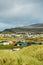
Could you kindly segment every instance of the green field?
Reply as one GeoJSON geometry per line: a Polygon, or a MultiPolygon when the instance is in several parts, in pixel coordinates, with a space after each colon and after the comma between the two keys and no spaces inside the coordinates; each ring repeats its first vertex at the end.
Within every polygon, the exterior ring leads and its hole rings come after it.
{"type": "Polygon", "coordinates": [[[36,45],[33,46],[25,47],[22,49],[18,51],[12,51],[0,50],[0,65],[43,65],[43,45],[38,45],[34,46],[36,45]]]}

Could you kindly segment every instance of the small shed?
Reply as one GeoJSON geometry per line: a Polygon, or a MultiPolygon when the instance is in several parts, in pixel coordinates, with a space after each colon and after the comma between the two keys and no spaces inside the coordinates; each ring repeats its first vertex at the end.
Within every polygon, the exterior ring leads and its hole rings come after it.
{"type": "Polygon", "coordinates": [[[24,47],[25,46],[26,46],[28,45],[24,42],[23,41],[20,45],[24,47]]]}
{"type": "Polygon", "coordinates": [[[9,42],[5,41],[1,41],[3,42],[0,42],[0,45],[9,45],[9,42]]]}
{"type": "Polygon", "coordinates": [[[18,40],[15,45],[16,46],[23,46],[21,47],[27,46],[27,44],[21,40],[18,40]]]}
{"type": "Polygon", "coordinates": [[[4,40],[3,45],[9,45],[9,42],[5,41],[4,40]]]}

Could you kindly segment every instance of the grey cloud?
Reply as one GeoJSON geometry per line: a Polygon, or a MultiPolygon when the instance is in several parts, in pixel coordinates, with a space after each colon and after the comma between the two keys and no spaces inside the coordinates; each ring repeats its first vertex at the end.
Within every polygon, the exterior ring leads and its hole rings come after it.
{"type": "Polygon", "coordinates": [[[43,0],[0,0],[0,22],[4,22],[4,23],[6,22],[6,23],[10,23],[10,22],[17,22],[20,21],[20,22],[29,21],[33,19],[37,19],[37,20],[43,20],[43,0]],[[5,22],[4,21],[5,21],[5,22]]]}
{"type": "Polygon", "coordinates": [[[5,9],[8,9],[14,6],[15,4],[15,6],[19,4],[20,5],[22,5],[32,3],[42,3],[43,1],[43,0],[0,0],[0,9],[1,11],[5,9]]]}

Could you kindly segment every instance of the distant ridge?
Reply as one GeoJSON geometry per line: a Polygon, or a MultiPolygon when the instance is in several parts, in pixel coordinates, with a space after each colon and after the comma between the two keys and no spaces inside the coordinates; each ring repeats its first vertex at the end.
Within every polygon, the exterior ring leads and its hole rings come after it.
{"type": "Polygon", "coordinates": [[[24,28],[43,28],[43,23],[39,24],[41,23],[37,24],[33,24],[28,26],[24,26],[24,28]]]}
{"type": "Polygon", "coordinates": [[[9,29],[5,29],[5,30],[1,32],[4,33],[10,33],[21,32],[43,32],[43,23],[39,23],[41,24],[34,24],[27,26],[18,27],[9,29]]]}

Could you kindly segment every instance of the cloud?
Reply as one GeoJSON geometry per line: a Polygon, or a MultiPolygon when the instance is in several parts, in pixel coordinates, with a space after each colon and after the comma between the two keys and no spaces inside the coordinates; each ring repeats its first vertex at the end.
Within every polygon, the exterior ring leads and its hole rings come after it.
{"type": "Polygon", "coordinates": [[[5,23],[0,23],[0,30],[3,30],[7,28],[11,28],[9,27],[13,26],[5,23]]]}
{"type": "MultiPolygon", "coordinates": [[[[4,0],[4,7],[5,7],[4,11],[0,12],[0,13],[2,16],[7,18],[8,17],[9,18],[16,17],[20,16],[18,17],[27,17],[28,15],[28,17],[32,16],[30,17],[34,16],[32,17],[39,15],[40,15],[41,12],[43,8],[42,7],[40,2],[37,2],[41,0],[36,1],[38,0],[35,0],[35,3],[34,0],[21,0],[23,1],[17,0],[12,0],[14,1],[10,0],[12,1],[8,0],[9,1],[4,0]],[[5,5],[5,3],[6,3],[6,4],[5,5]],[[11,3],[12,3],[12,4],[11,5],[11,3]]],[[[3,1],[2,0],[2,2],[3,2],[3,1]]],[[[3,7],[2,8],[3,10],[3,7]]],[[[0,10],[1,10],[1,9],[0,8],[0,10]]]]}
{"type": "Polygon", "coordinates": [[[3,23],[0,23],[0,27],[5,27],[8,26],[3,23]]]}
{"type": "MultiPolygon", "coordinates": [[[[0,0],[0,22],[4,23],[6,28],[8,26],[10,27],[16,26],[19,25],[17,26],[24,25],[34,23],[38,23],[42,22],[43,24],[43,0],[0,0]],[[10,24],[11,25],[9,25],[9,24],[10,24]],[[13,25],[14,26],[12,26],[12,25],[13,25]],[[7,25],[7,26],[6,26],[6,25],[7,25]]],[[[1,28],[3,26],[2,24],[1,28]]]]}

